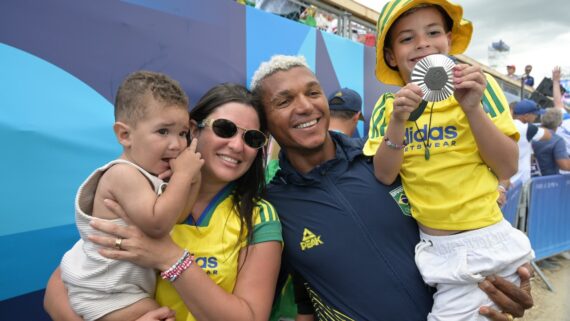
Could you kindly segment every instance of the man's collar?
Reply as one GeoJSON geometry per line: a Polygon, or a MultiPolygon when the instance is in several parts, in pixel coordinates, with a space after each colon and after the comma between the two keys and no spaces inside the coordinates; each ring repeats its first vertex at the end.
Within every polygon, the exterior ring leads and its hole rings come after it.
{"type": "Polygon", "coordinates": [[[303,174],[297,171],[289,161],[286,154],[286,151],[282,149],[279,155],[279,162],[281,170],[277,173],[277,177],[281,182],[286,183],[290,182],[303,185],[307,185],[314,181],[315,171],[327,170],[339,161],[345,160],[349,162],[362,155],[363,141],[364,140],[351,138],[343,134],[333,132],[329,132],[330,135],[335,147],[335,157],[316,166],[307,173],[303,174]]]}

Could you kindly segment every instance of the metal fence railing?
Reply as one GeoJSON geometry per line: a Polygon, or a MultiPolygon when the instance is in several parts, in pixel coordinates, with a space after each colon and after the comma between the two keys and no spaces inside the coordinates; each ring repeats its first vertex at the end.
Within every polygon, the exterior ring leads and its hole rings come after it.
{"type": "MultiPolygon", "coordinates": [[[[566,251],[570,250],[570,175],[554,175],[533,178],[523,185],[515,184],[509,191],[507,195],[507,202],[502,208],[504,217],[514,226],[525,232],[528,236],[536,255],[535,262],[551,257],[566,251]]],[[[538,266],[533,261],[533,267],[549,288],[554,289],[538,266]]]]}

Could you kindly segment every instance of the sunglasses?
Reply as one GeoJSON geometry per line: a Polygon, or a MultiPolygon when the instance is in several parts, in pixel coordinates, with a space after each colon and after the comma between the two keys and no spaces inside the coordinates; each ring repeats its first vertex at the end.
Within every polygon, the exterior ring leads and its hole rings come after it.
{"type": "Polygon", "coordinates": [[[234,137],[240,128],[243,132],[242,137],[246,145],[252,148],[257,149],[261,148],[267,143],[268,139],[266,135],[262,132],[258,130],[251,129],[247,129],[239,127],[233,122],[229,120],[220,118],[215,120],[210,119],[206,119],[198,124],[198,128],[203,128],[207,126],[212,128],[213,132],[219,137],[224,138],[229,138],[234,137]]]}

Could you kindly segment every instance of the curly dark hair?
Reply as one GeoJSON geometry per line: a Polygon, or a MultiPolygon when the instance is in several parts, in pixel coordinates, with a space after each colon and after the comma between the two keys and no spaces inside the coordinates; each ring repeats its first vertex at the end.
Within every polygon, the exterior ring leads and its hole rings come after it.
{"type": "Polygon", "coordinates": [[[162,73],[147,71],[137,71],[127,76],[118,89],[115,101],[115,111],[114,113],[116,121],[122,121],[134,125],[140,120],[144,118],[147,111],[149,95],[156,100],[169,106],[183,107],[188,109],[189,99],[177,81],[162,73]]]}

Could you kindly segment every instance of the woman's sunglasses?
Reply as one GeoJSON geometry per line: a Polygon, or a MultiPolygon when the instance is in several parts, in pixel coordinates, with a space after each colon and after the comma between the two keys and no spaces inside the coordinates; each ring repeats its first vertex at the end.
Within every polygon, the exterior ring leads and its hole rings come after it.
{"type": "Polygon", "coordinates": [[[198,124],[198,128],[203,128],[207,126],[212,128],[213,132],[219,137],[224,138],[230,138],[236,135],[238,129],[243,131],[242,137],[246,145],[252,148],[257,149],[261,148],[267,143],[268,139],[266,135],[262,132],[258,130],[251,129],[247,129],[239,127],[233,122],[229,120],[220,118],[215,120],[210,119],[206,119],[198,124]]]}

